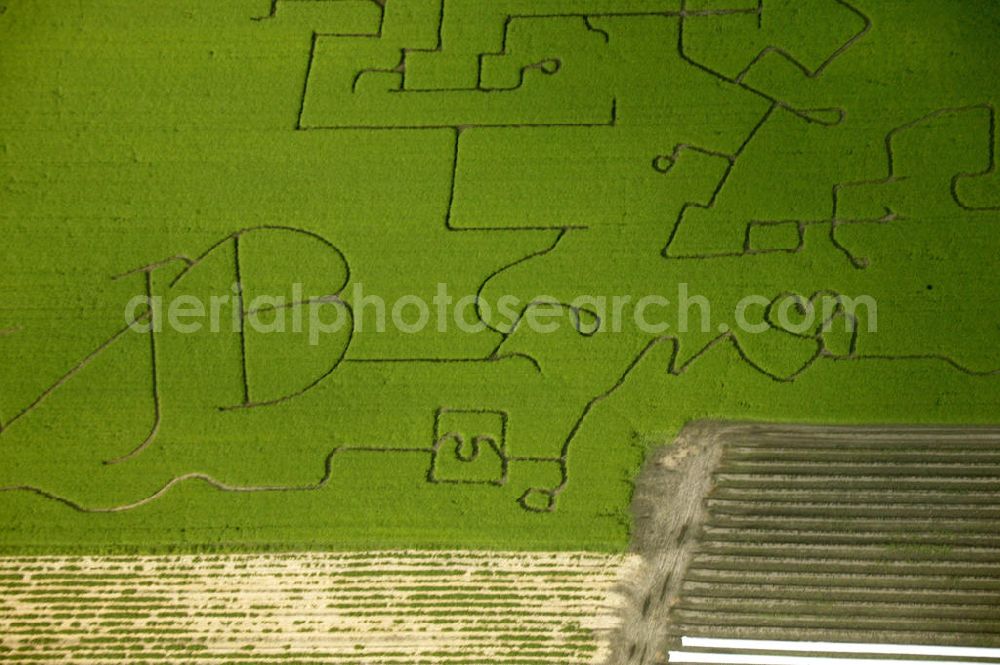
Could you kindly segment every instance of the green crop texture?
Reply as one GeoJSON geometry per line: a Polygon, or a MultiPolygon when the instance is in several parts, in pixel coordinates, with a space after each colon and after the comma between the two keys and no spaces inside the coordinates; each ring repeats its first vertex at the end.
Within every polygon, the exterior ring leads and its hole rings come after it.
{"type": "Polygon", "coordinates": [[[1000,3],[962,0],[89,0],[5,0],[0,23],[0,548],[6,552],[250,549],[459,548],[621,550],[629,542],[631,482],[651,445],[668,442],[685,423],[704,418],[817,423],[996,423],[1000,412],[1000,183],[996,110],[1000,100],[1000,3]],[[213,302],[220,327],[170,324],[170,307],[190,313],[213,302]],[[453,301],[440,315],[442,288],[453,301]]]}

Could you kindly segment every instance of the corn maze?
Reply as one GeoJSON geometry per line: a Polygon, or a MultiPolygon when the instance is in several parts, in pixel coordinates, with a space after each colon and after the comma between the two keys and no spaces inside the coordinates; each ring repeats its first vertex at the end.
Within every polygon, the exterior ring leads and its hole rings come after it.
{"type": "MultiPolygon", "coordinates": [[[[951,0],[159,0],[6,0],[0,8],[0,500],[0,661],[69,661],[663,663],[682,637],[713,638],[678,620],[701,602],[677,591],[680,614],[641,608],[652,563],[673,547],[644,535],[639,509],[650,483],[644,470],[693,422],[779,423],[834,427],[995,427],[1000,407],[998,52],[1000,6],[951,0]],[[449,582],[423,589],[424,564],[449,582]]],[[[987,532],[996,525],[990,483],[999,480],[992,443],[956,461],[988,486],[960,487],[987,532]]],[[[976,608],[942,613],[941,641],[957,645],[949,625],[980,621],[971,646],[995,647],[1000,599],[988,584],[976,608]]],[[[678,515],[733,491],[751,507],[788,488],[778,484],[748,489],[708,480],[663,502],[678,515]]],[[[849,440],[813,459],[839,488],[873,474],[862,465],[837,466],[841,449],[886,453],[889,467],[920,451],[888,451],[849,440]]],[[[726,547],[692,527],[692,552],[726,547]]],[[[969,556],[995,561],[1000,549],[987,538],[969,556]]],[[[936,514],[934,525],[970,519],[959,507],[936,514]]],[[[875,529],[874,547],[913,553],[875,529]]],[[[810,627],[788,624],[769,637],[792,639],[810,627]]],[[[860,561],[868,544],[848,543],[860,561]]]]}

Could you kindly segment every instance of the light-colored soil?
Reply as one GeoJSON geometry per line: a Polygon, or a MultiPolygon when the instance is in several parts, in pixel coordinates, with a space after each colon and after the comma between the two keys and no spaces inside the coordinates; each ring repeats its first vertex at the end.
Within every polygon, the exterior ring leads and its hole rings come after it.
{"type": "Polygon", "coordinates": [[[0,558],[0,659],[5,663],[69,662],[88,663],[134,662],[265,663],[271,662],[372,664],[379,663],[593,663],[607,658],[607,639],[617,619],[621,601],[616,589],[624,577],[634,574],[639,557],[572,553],[411,552],[230,555],[0,558]]]}

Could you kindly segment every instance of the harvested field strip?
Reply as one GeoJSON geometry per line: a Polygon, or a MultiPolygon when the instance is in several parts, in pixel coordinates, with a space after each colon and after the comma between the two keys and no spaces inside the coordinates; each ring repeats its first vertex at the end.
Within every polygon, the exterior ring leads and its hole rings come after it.
{"type": "Polygon", "coordinates": [[[902,533],[892,539],[888,539],[884,534],[840,532],[833,530],[819,530],[812,532],[796,529],[740,529],[721,527],[706,527],[705,533],[710,534],[714,542],[730,542],[826,544],[860,544],[875,543],[887,546],[902,543],[906,544],[943,545],[977,545],[985,547],[1000,547],[1000,535],[983,533],[954,533],[912,532],[902,533]]]}
{"type": "Polygon", "coordinates": [[[1000,434],[993,430],[895,430],[883,435],[857,429],[779,429],[732,433],[721,444],[720,462],[713,474],[713,486],[704,501],[704,518],[696,548],[670,614],[669,632],[674,641],[681,635],[762,639],[795,637],[848,641],[887,641],[908,636],[933,643],[992,647],[1000,643],[1000,434]]]}
{"type": "Polygon", "coordinates": [[[864,533],[877,526],[878,532],[893,533],[893,538],[897,533],[912,533],[924,528],[924,532],[937,531],[944,533],[983,534],[996,534],[996,520],[951,518],[947,523],[929,516],[922,519],[904,518],[895,518],[889,514],[880,519],[841,519],[814,517],[785,517],[725,515],[714,517],[707,523],[711,526],[757,528],[783,528],[791,530],[805,530],[809,529],[845,531],[851,533],[864,533]]]}
{"type": "Polygon", "coordinates": [[[6,663],[66,662],[97,663],[124,661],[222,663],[497,663],[598,663],[607,656],[607,637],[617,620],[618,584],[637,567],[637,557],[568,553],[388,552],[378,553],[189,556],[29,557],[0,559],[0,658],[6,663]]]}

